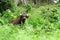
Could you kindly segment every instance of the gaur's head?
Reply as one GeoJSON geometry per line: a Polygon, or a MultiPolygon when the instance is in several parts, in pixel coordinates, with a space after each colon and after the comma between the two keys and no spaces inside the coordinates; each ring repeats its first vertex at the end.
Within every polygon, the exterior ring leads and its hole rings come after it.
{"type": "Polygon", "coordinates": [[[20,14],[20,18],[24,20],[29,17],[28,14],[24,13],[22,14],[20,14]]]}

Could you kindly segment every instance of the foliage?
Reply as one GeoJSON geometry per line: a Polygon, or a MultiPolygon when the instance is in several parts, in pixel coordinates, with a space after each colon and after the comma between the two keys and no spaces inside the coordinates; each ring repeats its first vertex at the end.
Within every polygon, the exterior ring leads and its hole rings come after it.
{"type": "Polygon", "coordinates": [[[0,0],[0,12],[2,12],[9,8],[11,8],[11,3],[10,5],[9,0],[3,1],[5,0],[0,0]]]}
{"type": "Polygon", "coordinates": [[[9,10],[9,9],[3,12],[5,14],[1,17],[0,18],[0,30],[1,28],[0,33],[0,40],[58,40],[56,39],[60,40],[60,9],[59,4],[55,4],[57,5],[51,5],[41,6],[37,8],[33,7],[31,7],[31,12],[29,7],[26,8],[24,7],[16,7],[16,9],[14,13],[10,11],[12,10],[9,10]],[[18,16],[20,15],[18,14],[22,14],[20,13],[27,10],[28,8],[29,12],[28,13],[29,17],[26,21],[24,25],[20,26],[21,25],[11,25],[10,21],[18,16]],[[22,28],[21,29],[21,27],[22,27],[22,28]]]}
{"type": "Polygon", "coordinates": [[[3,12],[6,11],[7,9],[10,9],[12,12],[14,12],[14,9],[15,7],[13,7],[14,3],[12,3],[12,0],[0,0],[0,16],[3,16],[5,14],[3,12]],[[12,4],[11,3],[12,3],[12,4]]]}
{"type": "Polygon", "coordinates": [[[26,5],[26,11],[27,13],[32,10],[30,9],[32,8],[31,5],[27,4],[29,5],[26,5]]]}

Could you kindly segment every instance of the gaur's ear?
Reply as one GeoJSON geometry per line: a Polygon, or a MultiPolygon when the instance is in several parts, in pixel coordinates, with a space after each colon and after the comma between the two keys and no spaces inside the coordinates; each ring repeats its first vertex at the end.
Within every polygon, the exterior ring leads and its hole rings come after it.
{"type": "Polygon", "coordinates": [[[29,17],[28,13],[27,15],[27,19],[29,17]]]}

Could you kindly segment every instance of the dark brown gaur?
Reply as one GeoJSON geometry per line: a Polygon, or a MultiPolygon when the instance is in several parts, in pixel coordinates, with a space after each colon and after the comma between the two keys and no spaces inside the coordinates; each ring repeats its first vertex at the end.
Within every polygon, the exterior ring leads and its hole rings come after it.
{"type": "Polygon", "coordinates": [[[19,16],[15,19],[10,22],[14,25],[15,24],[24,24],[26,19],[26,18],[30,17],[27,15],[29,14],[23,13],[21,14],[19,15],[21,16],[19,16]]]}

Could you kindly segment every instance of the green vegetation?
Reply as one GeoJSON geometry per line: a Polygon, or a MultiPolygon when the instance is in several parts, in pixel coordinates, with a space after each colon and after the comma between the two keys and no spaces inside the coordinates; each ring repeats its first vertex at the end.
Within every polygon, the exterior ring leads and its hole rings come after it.
{"type": "Polygon", "coordinates": [[[35,7],[30,6],[32,5],[27,5],[26,7],[20,6],[22,7],[16,7],[14,12],[10,12],[12,11],[10,10],[9,9],[3,12],[4,15],[1,17],[0,18],[0,40],[60,40],[60,4],[55,4],[57,5],[50,5],[35,7]],[[10,21],[15,18],[22,12],[25,12],[23,11],[28,12],[29,16],[29,18],[28,18],[23,26],[17,25],[12,25],[11,26],[10,21]]]}

